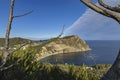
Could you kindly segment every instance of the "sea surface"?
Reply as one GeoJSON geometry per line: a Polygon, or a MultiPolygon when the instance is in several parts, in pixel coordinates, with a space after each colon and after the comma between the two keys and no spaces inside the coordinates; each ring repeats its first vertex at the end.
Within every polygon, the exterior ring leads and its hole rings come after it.
{"type": "Polygon", "coordinates": [[[118,54],[120,47],[120,41],[115,40],[117,41],[108,40],[110,41],[106,40],[105,41],[101,40],[89,40],[87,41],[86,41],[88,45],[89,45],[92,50],[91,51],[83,52],[72,53],[60,54],[50,56],[45,58],[39,61],[44,62],[48,62],[54,64],[59,64],[57,63],[62,64],[69,64],[80,65],[84,64],[88,65],[103,64],[112,64],[116,58],[118,54]]]}

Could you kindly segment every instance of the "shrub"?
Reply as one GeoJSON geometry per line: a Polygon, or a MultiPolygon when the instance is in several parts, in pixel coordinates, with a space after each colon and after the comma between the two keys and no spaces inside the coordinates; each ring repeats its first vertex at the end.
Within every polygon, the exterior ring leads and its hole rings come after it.
{"type": "Polygon", "coordinates": [[[49,63],[41,63],[35,60],[35,53],[36,55],[37,51],[39,51],[34,48],[30,47],[26,50],[20,50],[14,53],[14,55],[10,56],[7,61],[7,64],[4,66],[8,66],[8,65],[16,63],[15,66],[14,64],[14,66],[6,70],[0,72],[0,80],[99,80],[101,76],[105,73],[110,66],[111,65],[104,65],[106,64],[101,65],[91,66],[87,66],[83,64],[82,66],[69,65],[55,64],[53,65],[49,63]],[[17,64],[16,61],[20,59],[21,59],[18,63],[17,61],[17,64]]]}

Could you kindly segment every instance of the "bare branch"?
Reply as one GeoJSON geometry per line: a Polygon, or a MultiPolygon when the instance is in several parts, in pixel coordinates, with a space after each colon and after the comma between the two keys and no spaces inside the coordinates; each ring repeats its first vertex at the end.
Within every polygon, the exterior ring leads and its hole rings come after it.
{"type": "Polygon", "coordinates": [[[23,47],[26,46],[26,45],[31,43],[31,40],[30,42],[22,44],[20,47],[15,50],[11,52],[10,51],[10,55],[19,50],[23,47]]]}
{"type": "MultiPolygon", "coordinates": [[[[0,67],[0,71],[6,70],[12,67],[18,63],[20,61],[24,59],[22,56],[21,58],[20,58],[14,63],[6,67],[2,67],[4,66],[0,67]]],[[[24,56],[27,56],[28,53],[25,53],[24,56]]]]}
{"type": "MultiPolygon", "coordinates": [[[[79,0],[81,1],[90,8],[99,13],[105,16],[110,17],[114,19],[120,24],[120,5],[113,7],[109,6],[102,2],[102,0],[98,0],[100,5],[104,7],[105,8],[101,8],[97,6],[93,3],[92,3],[88,0],[79,0]]],[[[119,80],[120,78],[119,74],[120,76],[119,72],[120,74],[120,49],[119,52],[118,56],[115,61],[113,65],[112,66],[108,71],[100,80],[119,80]]]]}
{"type": "Polygon", "coordinates": [[[97,12],[103,15],[114,19],[119,23],[120,23],[120,14],[107,10],[98,6],[91,2],[89,1],[91,0],[79,0],[82,2],[87,6],[97,12]]]}
{"type": "Polygon", "coordinates": [[[12,67],[20,61],[23,59],[21,58],[19,59],[14,63],[6,67],[0,67],[0,71],[6,70],[12,67]]]}
{"type": "Polygon", "coordinates": [[[11,0],[10,8],[10,12],[8,22],[6,33],[5,40],[5,44],[3,53],[2,60],[1,65],[2,63],[1,67],[5,65],[7,56],[9,55],[8,48],[9,50],[9,37],[12,23],[13,19],[13,14],[14,4],[14,0],[11,0]]]}
{"type": "MultiPolygon", "coordinates": [[[[1,68],[5,65],[7,57],[11,55],[15,52],[19,50],[26,45],[31,43],[31,41],[27,42],[29,43],[25,43],[20,46],[20,47],[15,50],[11,52],[7,52],[6,54],[8,55],[5,55],[3,54],[5,58],[4,63],[2,63],[2,65],[0,67],[1,68]]],[[[5,53],[5,52],[4,51],[4,53],[5,53]]],[[[12,67],[12,66],[11,65],[11,67],[12,67]]]]}
{"type": "Polygon", "coordinates": [[[0,68],[1,68],[5,65],[6,61],[4,64],[3,62],[1,66],[0,64],[0,68]]]}
{"type": "Polygon", "coordinates": [[[0,68],[4,66],[6,64],[7,58],[9,55],[10,54],[8,50],[6,51],[5,49],[2,56],[2,62],[0,68]]]}
{"type": "Polygon", "coordinates": [[[54,41],[61,37],[63,35],[64,31],[65,24],[64,26],[63,24],[63,28],[61,32],[57,37],[49,39],[49,40],[44,43],[43,42],[40,46],[42,47],[48,44],[52,41],[54,41]]]}
{"type": "Polygon", "coordinates": [[[16,18],[25,16],[32,13],[34,11],[31,11],[27,12],[23,14],[15,16],[12,17],[15,18],[16,18]]]}
{"type": "Polygon", "coordinates": [[[110,6],[106,4],[101,0],[98,0],[99,4],[105,8],[111,10],[111,11],[120,12],[120,9],[119,5],[114,7],[110,6]]]}
{"type": "MultiPolygon", "coordinates": [[[[5,64],[8,56],[10,55],[9,50],[9,38],[12,24],[13,20],[13,18],[15,18],[25,16],[33,12],[34,11],[30,11],[21,15],[15,16],[13,16],[14,4],[15,0],[11,0],[10,9],[9,17],[8,22],[6,33],[5,38],[5,44],[2,57],[1,66],[0,67],[3,67],[5,64]]],[[[20,49],[22,46],[19,48],[20,49]]],[[[13,52],[15,52],[14,50],[13,52]]],[[[23,46],[24,46],[24,45],[23,44],[23,46]]],[[[18,49],[17,48],[17,50],[18,50],[18,49]]]]}
{"type": "Polygon", "coordinates": [[[59,36],[58,34],[58,38],[62,36],[64,34],[64,30],[65,24],[64,24],[61,32],[59,36]]]}
{"type": "Polygon", "coordinates": [[[110,17],[112,16],[110,11],[108,11],[96,5],[88,0],[79,0],[81,1],[85,4],[90,8],[103,15],[110,17]]]}
{"type": "Polygon", "coordinates": [[[14,64],[9,65],[11,66],[3,67],[4,68],[0,67],[0,71],[6,70],[12,67],[13,67],[14,64]]]}

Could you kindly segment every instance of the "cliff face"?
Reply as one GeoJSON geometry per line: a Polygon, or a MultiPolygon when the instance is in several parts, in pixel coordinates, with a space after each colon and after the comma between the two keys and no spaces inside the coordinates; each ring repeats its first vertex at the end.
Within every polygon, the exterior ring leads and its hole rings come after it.
{"type": "Polygon", "coordinates": [[[87,43],[78,37],[76,36],[68,36],[66,37],[60,38],[54,41],[52,41],[48,44],[43,47],[42,48],[39,54],[39,55],[36,56],[43,57],[44,57],[55,54],[63,53],[78,52],[91,50],[87,44],[85,44],[87,43]]]}

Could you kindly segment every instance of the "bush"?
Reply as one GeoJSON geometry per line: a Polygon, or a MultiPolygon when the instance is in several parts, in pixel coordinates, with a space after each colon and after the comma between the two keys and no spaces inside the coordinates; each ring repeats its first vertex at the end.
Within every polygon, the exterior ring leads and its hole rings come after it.
{"type": "Polygon", "coordinates": [[[35,60],[35,53],[36,55],[37,51],[39,51],[34,48],[30,47],[26,50],[20,50],[16,52],[12,56],[8,58],[7,64],[4,66],[8,66],[8,65],[16,63],[15,66],[14,64],[14,66],[6,70],[0,72],[0,80],[99,80],[101,76],[105,73],[110,66],[111,65],[101,65],[91,66],[87,66],[83,64],[82,66],[69,65],[55,64],[53,65],[49,63],[41,63],[35,60]],[[17,64],[16,61],[20,59],[21,59],[18,63],[17,61],[17,64]]]}

